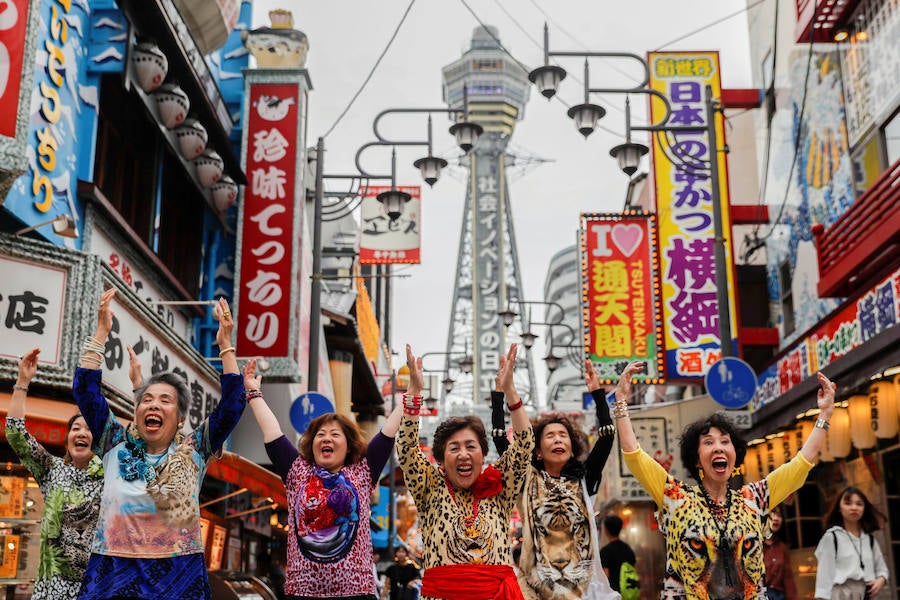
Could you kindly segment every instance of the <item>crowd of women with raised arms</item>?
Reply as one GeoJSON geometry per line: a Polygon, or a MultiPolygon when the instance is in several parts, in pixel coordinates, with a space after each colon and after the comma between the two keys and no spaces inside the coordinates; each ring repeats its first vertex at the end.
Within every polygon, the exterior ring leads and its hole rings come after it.
{"type": "MultiPolygon", "coordinates": [[[[407,345],[410,384],[402,400],[368,444],[353,419],[333,412],[313,419],[296,446],[286,435],[264,398],[255,360],[249,360],[241,373],[231,341],[234,319],[224,299],[214,307],[222,358],[221,401],[193,433],[182,433],[189,395],[184,379],[167,371],[143,379],[133,352],[130,374],[136,390],[132,423],[121,425],[101,391],[103,351],[112,325],[114,288],[101,293],[96,330],[84,343],[81,365],[75,372],[73,391],[79,411],[69,419],[65,459],[53,456],[24,428],[27,390],[38,369],[38,348],[21,357],[6,424],[8,441],[38,483],[46,501],[34,598],[210,600],[210,592],[200,531],[199,490],[209,461],[215,458],[249,403],[274,469],[283,481],[289,502],[285,592],[290,600],[322,599],[377,600],[370,527],[370,498],[395,445],[406,484],[417,506],[424,548],[423,600],[616,599],[600,560],[593,500],[617,431],[625,463],[657,505],[659,528],[667,543],[662,600],[791,600],[797,597],[785,543],[776,537],[783,520],[779,504],[802,485],[817,456],[834,409],[835,384],[818,372],[818,421],[797,455],[760,481],[732,484],[748,447],[739,430],[719,412],[686,426],[680,442],[681,461],[697,485],[675,479],[639,445],[628,413],[632,379],[644,368],[640,361],[627,365],[616,384],[613,416],[590,360],[585,363],[585,382],[595,402],[598,438],[589,452],[584,433],[566,416],[548,413],[530,423],[513,380],[518,348],[512,344],[495,374],[493,434],[501,454],[496,463],[485,465],[489,436],[477,416],[449,417],[439,424],[432,439],[433,464],[420,448],[418,427],[423,381],[422,362],[407,345]],[[523,528],[520,559],[513,563],[509,533],[511,513],[518,502],[523,528]],[[514,429],[511,444],[502,434],[504,401],[514,429]]],[[[879,545],[872,537],[880,515],[861,491],[850,487],[839,495],[825,522],[827,530],[817,549],[816,598],[858,600],[876,596],[888,582],[888,571],[879,545]]]]}

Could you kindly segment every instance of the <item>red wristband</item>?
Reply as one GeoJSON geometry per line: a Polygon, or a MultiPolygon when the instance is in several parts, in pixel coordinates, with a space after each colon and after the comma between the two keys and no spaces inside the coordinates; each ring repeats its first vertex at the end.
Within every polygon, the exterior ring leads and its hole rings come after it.
{"type": "Polygon", "coordinates": [[[509,411],[512,412],[519,409],[523,407],[523,402],[521,399],[516,403],[511,405],[507,405],[509,411]]]}

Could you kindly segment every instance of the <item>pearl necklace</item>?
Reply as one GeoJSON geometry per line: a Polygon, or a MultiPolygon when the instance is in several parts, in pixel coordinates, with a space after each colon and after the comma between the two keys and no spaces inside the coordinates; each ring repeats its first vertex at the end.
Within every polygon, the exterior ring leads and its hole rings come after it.
{"type": "Polygon", "coordinates": [[[542,477],[546,488],[554,488],[559,495],[571,496],[573,491],[566,485],[566,481],[562,478],[556,478],[549,475],[546,470],[541,470],[542,477]]]}

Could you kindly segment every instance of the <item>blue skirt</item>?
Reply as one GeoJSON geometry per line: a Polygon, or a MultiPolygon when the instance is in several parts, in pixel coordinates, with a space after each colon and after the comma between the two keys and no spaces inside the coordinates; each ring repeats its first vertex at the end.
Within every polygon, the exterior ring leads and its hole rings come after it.
{"type": "Polygon", "coordinates": [[[207,571],[203,554],[199,553],[168,558],[142,559],[92,554],[85,571],[83,584],[77,600],[112,600],[122,598],[146,600],[211,600],[207,571]]]}

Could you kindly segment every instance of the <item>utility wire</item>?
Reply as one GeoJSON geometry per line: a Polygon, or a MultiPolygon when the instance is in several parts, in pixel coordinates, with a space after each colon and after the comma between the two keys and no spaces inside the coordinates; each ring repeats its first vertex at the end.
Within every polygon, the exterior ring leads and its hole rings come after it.
{"type": "Polygon", "coordinates": [[[416,0],[411,0],[386,45],[358,90],[353,96],[345,108],[322,137],[325,138],[334,130],[353,105],[363,91],[393,43],[412,8],[416,0]]]}
{"type": "MultiPolygon", "coordinates": [[[[497,43],[498,47],[526,72],[530,72],[530,69],[515,57],[490,30],[484,22],[475,12],[467,2],[466,0],[459,0],[481,26],[488,35],[497,43]]],[[[598,125],[598,129],[601,129],[619,138],[624,137],[623,134],[614,131],[602,125],[598,125]]],[[[572,107],[561,99],[558,94],[552,97],[568,108],[572,107]]]]}
{"type": "Polygon", "coordinates": [[[661,45],[652,52],[659,52],[666,47],[692,36],[743,13],[768,0],[757,0],[757,1],[742,8],[730,14],[720,18],[692,31],[682,35],[672,40],[661,45]]]}

